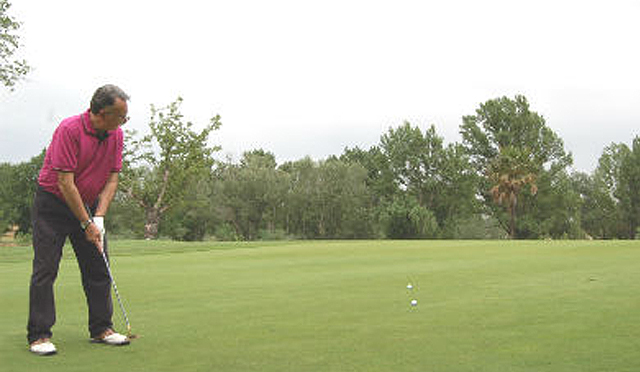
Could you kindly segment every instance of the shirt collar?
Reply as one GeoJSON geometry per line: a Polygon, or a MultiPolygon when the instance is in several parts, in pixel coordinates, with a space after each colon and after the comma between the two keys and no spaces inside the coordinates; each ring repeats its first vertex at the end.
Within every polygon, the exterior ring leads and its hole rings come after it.
{"type": "Polygon", "coordinates": [[[105,139],[109,136],[110,132],[106,131],[102,134],[99,134],[91,124],[90,115],[90,111],[91,110],[87,109],[88,110],[81,114],[81,119],[84,130],[88,135],[98,138],[101,141],[105,139]]]}

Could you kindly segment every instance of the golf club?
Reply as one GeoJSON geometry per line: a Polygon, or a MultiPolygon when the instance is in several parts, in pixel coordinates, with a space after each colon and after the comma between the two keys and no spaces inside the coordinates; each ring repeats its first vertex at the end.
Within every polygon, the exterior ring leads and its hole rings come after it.
{"type": "MultiPolygon", "coordinates": [[[[101,253],[103,259],[115,294],[118,303],[122,313],[126,324],[127,330],[127,338],[132,339],[139,337],[131,333],[131,326],[125,309],[122,301],[115,281],[104,249],[104,237],[105,236],[101,235],[101,241],[103,249],[101,253]]],[[[93,219],[92,213],[91,212],[87,205],[85,205],[85,208],[90,217],[93,219]]]]}
{"type": "Polygon", "coordinates": [[[114,279],[111,271],[110,266],[105,253],[103,249],[102,256],[105,263],[110,280],[120,308],[122,312],[126,324],[127,330],[127,337],[130,339],[137,338],[137,336],[131,333],[131,326],[125,309],[122,301],[119,294],[116,283],[114,279]]]}

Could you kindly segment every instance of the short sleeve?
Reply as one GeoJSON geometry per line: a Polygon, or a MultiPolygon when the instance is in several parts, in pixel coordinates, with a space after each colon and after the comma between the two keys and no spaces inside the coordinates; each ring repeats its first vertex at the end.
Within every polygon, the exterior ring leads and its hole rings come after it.
{"type": "Polygon", "coordinates": [[[51,165],[54,170],[63,171],[74,171],[78,165],[79,143],[79,138],[73,135],[73,131],[69,126],[60,125],[54,134],[51,145],[52,153],[51,165]]]}

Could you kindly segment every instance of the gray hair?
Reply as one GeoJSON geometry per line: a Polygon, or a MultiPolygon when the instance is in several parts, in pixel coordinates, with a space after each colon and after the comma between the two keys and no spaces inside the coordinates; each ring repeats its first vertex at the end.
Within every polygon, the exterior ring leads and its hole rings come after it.
{"type": "Polygon", "coordinates": [[[130,98],[122,89],[114,85],[109,84],[101,87],[96,90],[91,100],[90,109],[93,114],[97,114],[103,109],[107,107],[111,106],[115,103],[116,97],[124,101],[128,101],[130,98]]]}

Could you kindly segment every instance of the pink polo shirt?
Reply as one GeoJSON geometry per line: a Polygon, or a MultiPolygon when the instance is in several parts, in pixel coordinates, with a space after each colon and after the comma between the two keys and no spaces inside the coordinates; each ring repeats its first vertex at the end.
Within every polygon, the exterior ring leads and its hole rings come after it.
{"type": "Polygon", "coordinates": [[[81,114],[64,119],[55,131],[51,142],[47,150],[38,181],[40,186],[64,200],[61,192],[58,187],[58,171],[73,172],[75,176],[75,183],[84,202],[90,205],[94,204],[105,185],[110,173],[120,171],[122,167],[123,133],[120,128],[108,132],[108,137],[100,140],[90,121],[89,110],[81,114]]]}

